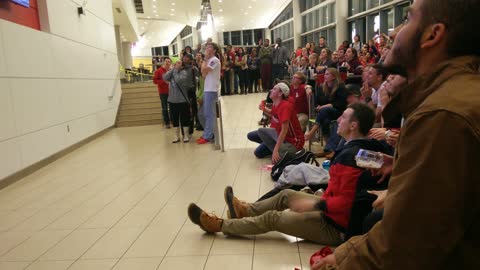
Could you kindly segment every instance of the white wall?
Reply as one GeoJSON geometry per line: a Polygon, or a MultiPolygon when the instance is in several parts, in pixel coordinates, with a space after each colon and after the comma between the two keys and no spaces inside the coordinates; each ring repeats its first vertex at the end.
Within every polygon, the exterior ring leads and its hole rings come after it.
{"type": "Polygon", "coordinates": [[[111,0],[88,1],[87,14],[79,17],[76,12],[77,2],[69,0],[40,0],[42,32],[0,19],[0,180],[55,153],[113,125],[116,117],[121,91],[117,76],[118,72],[118,64],[112,15],[111,0]],[[113,93],[113,98],[108,97],[113,93]]]}

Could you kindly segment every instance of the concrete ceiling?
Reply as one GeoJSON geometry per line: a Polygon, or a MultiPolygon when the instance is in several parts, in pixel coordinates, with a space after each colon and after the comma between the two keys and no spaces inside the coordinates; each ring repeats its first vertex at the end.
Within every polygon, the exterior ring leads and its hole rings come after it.
{"type": "MultiPolygon", "coordinates": [[[[136,13],[138,24],[138,32],[137,36],[143,36],[151,46],[163,46],[168,45],[179,33],[183,29],[186,24],[195,27],[200,18],[200,11],[202,0],[142,0],[144,13],[136,13]]],[[[247,29],[266,28],[292,0],[210,0],[216,31],[220,32],[247,29]]],[[[134,34],[121,24],[122,18],[118,18],[118,24],[116,12],[114,7],[115,24],[120,25],[120,29],[123,34],[125,40],[132,41],[136,41],[134,34]]],[[[120,2],[126,0],[113,0],[115,6],[115,2],[120,2]]]]}

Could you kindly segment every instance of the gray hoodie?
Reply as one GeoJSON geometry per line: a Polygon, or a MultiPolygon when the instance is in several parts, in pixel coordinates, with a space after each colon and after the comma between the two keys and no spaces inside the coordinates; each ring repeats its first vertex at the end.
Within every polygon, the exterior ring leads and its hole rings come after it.
{"type": "Polygon", "coordinates": [[[169,91],[168,102],[173,103],[188,103],[188,94],[187,92],[192,83],[189,75],[187,70],[183,69],[179,70],[173,69],[163,75],[163,79],[169,82],[169,91]]]}

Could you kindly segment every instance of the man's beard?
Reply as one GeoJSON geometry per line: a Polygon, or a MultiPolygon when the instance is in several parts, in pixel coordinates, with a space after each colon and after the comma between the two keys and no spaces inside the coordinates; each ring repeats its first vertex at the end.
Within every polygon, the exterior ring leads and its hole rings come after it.
{"type": "Polygon", "coordinates": [[[395,75],[399,75],[405,77],[407,77],[408,72],[406,71],[416,67],[418,63],[418,54],[420,49],[420,45],[422,33],[423,32],[418,29],[414,36],[410,40],[410,42],[406,44],[402,47],[393,47],[390,51],[382,65],[388,73],[395,75]]]}

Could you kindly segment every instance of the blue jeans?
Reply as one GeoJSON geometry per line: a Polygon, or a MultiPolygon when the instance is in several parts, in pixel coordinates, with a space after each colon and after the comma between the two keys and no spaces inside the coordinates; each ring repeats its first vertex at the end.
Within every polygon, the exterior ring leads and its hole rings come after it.
{"type": "Polygon", "coordinates": [[[161,105],[162,109],[162,113],[165,125],[169,125],[170,124],[170,120],[168,108],[168,104],[167,100],[168,98],[168,94],[160,94],[161,105]]]}
{"type": "Polygon", "coordinates": [[[325,107],[327,108],[322,108],[318,113],[316,119],[316,123],[320,125],[322,132],[322,134],[326,135],[330,134],[329,129],[331,121],[335,120],[339,117],[341,113],[338,112],[338,110],[332,107],[325,107]]]}
{"type": "Polygon", "coordinates": [[[259,143],[259,146],[255,149],[254,154],[257,158],[263,158],[272,155],[272,153],[269,149],[261,139],[258,134],[258,130],[250,132],[247,134],[247,138],[251,141],[259,143]]]}
{"type": "Polygon", "coordinates": [[[205,123],[203,135],[202,137],[205,139],[209,140],[213,140],[214,136],[214,132],[216,117],[216,102],[218,98],[218,96],[217,92],[206,92],[205,90],[203,100],[203,110],[205,118],[205,123]]]}

